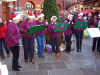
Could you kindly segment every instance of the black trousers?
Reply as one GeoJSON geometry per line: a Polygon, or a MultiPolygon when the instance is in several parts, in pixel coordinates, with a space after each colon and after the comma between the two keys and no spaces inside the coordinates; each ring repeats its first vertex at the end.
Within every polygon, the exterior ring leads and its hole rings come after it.
{"type": "Polygon", "coordinates": [[[70,52],[71,50],[71,35],[69,36],[65,36],[66,44],[66,52],[70,52]]]}
{"type": "Polygon", "coordinates": [[[52,46],[52,51],[55,53],[59,53],[59,38],[51,38],[52,46]]]}
{"type": "Polygon", "coordinates": [[[100,52],[100,36],[98,39],[97,48],[98,52],[100,52]]]}
{"type": "Polygon", "coordinates": [[[98,52],[99,51],[100,53],[100,38],[94,38],[93,40],[92,51],[95,51],[96,48],[98,52]]]}
{"type": "Polygon", "coordinates": [[[19,56],[19,45],[17,44],[16,46],[12,47],[10,47],[10,49],[12,53],[13,57],[12,62],[12,68],[18,68],[19,64],[18,62],[19,56]]]}
{"type": "Polygon", "coordinates": [[[3,47],[4,47],[7,54],[11,53],[10,52],[9,49],[6,45],[5,43],[5,39],[4,38],[0,38],[0,56],[4,56],[4,54],[3,47]]]}
{"type": "Polygon", "coordinates": [[[31,62],[34,57],[34,38],[22,38],[24,51],[24,59],[27,60],[29,59],[27,58],[29,58],[31,62]]]}
{"type": "Polygon", "coordinates": [[[84,32],[75,32],[76,39],[77,51],[80,50],[81,50],[82,45],[83,33],[84,32]]]}

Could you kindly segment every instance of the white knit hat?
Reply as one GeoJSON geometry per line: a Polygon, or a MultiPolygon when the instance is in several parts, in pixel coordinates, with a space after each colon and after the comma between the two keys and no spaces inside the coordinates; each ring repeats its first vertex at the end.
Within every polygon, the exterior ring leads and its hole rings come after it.
{"type": "Polygon", "coordinates": [[[85,19],[83,20],[87,20],[87,16],[82,17],[85,19]]]}
{"type": "Polygon", "coordinates": [[[57,20],[57,17],[56,16],[52,16],[51,18],[51,22],[54,18],[57,20]]]}
{"type": "Polygon", "coordinates": [[[85,14],[83,12],[78,12],[80,13],[77,15],[82,16],[85,14]]]}
{"type": "Polygon", "coordinates": [[[35,18],[35,15],[31,13],[29,15],[28,13],[28,18],[35,18]]]}
{"type": "Polygon", "coordinates": [[[17,14],[13,14],[11,18],[11,20],[16,20],[21,18],[21,15],[17,14]]]}
{"type": "Polygon", "coordinates": [[[42,13],[38,13],[38,18],[44,17],[44,14],[42,13]]]}
{"type": "Polygon", "coordinates": [[[69,14],[67,18],[73,17],[73,15],[71,13],[70,16],[69,14]]]}

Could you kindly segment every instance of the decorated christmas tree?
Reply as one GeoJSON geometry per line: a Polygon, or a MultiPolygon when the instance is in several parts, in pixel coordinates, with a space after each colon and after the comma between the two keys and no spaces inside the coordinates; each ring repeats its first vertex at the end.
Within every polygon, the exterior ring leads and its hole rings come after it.
{"type": "Polygon", "coordinates": [[[60,22],[59,15],[58,14],[58,10],[59,12],[57,5],[57,1],[55,0],[45,0],[44,4],[42,5],[44,5],[43,12],[45,16],[45,19],[48,20],[49,23],[51,20],[52,15],[53,16],[57,16],[58,17],[57,21],[60,22]]]}

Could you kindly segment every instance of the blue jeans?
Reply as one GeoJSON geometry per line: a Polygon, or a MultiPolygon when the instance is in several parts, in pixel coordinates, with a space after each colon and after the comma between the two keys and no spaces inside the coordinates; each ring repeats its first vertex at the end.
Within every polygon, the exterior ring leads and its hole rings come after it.
{"type": "Polygon", "coordinates": [[[44,52],[45,42],[45,34],[43,35],[36,35],[36,38],[38,46],[38,56],[42,56],[44,52]]]}
{"type": "Polygon", "coordinates": [[[0,56],[4,56],[3,46],[4,46],[6,53],[9,54],[10,53],[9,49],[6,45],[5,43],[5,39],[4,38],[0,38],[0,56]]]}

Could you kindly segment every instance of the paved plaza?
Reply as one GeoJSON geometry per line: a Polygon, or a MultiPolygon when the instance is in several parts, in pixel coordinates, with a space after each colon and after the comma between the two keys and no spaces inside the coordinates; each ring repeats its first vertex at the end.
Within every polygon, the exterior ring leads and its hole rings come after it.
{"type": "Polygon", "coordinates": [[[5,61],[1,61],[6,64],[7,64],[8,69],[9,71],[9,75],[100,75],[100,54],[96,52],[92,52],[92,39],[88,38],[89,39],[83,39],[82,50],[82,52],[81,53],[77,53],[75,49],[72,54],[73,55],[65,54],[67,53],[62,53],[62,57],[63,56],[68,60],[65,60],[62,58],[57,61],[57,58],[54,56],[50,56],[52,55],[46,52],[45,53],[45,58],[40,59],[36,57],[38,56],[36,54],[35,52],[35,57],[36,61],[35,64],[31,64],[30,62],[26,64],[24,61],[23,48],[21,45],[20,50],[20,57],[19,61],[22,66],[22,68],[20,72],[18,72],[12,71],[11,65],[12,57],[8,58],[7,57],[5,61]]]}

